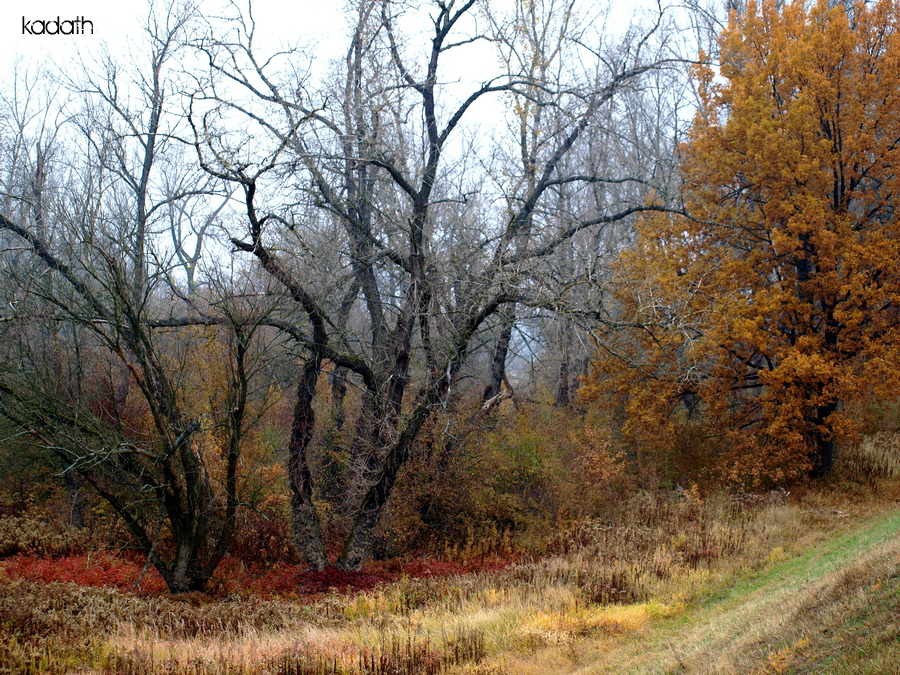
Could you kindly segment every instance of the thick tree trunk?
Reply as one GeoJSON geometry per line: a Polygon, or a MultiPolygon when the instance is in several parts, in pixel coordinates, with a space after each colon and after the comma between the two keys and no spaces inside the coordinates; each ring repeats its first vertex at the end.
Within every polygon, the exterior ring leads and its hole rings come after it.
{"type": "MultiPolygon", "coordinates": [[[[408,418],[396,441],[388,447],[377,472],[372,478],[370,484],[360,502],[352,528],[346,539],[338,560],[338,567],[347,570],[358,570],[363,560],[371,557],[376,528],[384,507],[388,500],[401,468],[408,458],[414,443],[423,425],[430,415],[434,406],[445,396],[462,360],[460,355],[456,360],[448,364],[446,371],[419,396],[417,405],[408,418]]],[[[464,352],[464,346],[458,350],[461,356],[464,352]]],[[[472,323],[476,329],[480,320],[472,323]]],[[[473,327],[466,335],[474,331],[473,327]]]]}
{"type": "Polygon", "coordinates": [[[356,512],[356,518],[338,559],[338,567],[348,570],[358,570],[362,561],[370,557],[376,528],[384,506],[389,498],[401,467],[406,461],[422,427],[437,404],[444,400],[466,357],[469,342],[472,336],[488,317],[492,316],[502,304],[504,296],[498,296],[488,303],[463,326],[454,340],[455,346],[444,368],[438,370],[441,374],[418,394],[416,406],[410,414],[396,441],[387,447],[377,473],[373,476],[356,512]]]}
{"type": "Polygon", "coordinates": [[[569,368],[568,355],[565,354],[560,364],[558,378],[557,394],[555,403],[557,407],[568,407],[570,403],[569,374],[569,368]]]}
{"type": "Polygon", "coordinates": [[[321,364],[321,358],[315,356],[305,365],[298,389],[297,399],[288,450],[288,475],[292,496],[291,500],[295,543],[299,552],[311,569],[320,570],[325,569],[328,563],[318,515],[312,500],[312,478],[307,458],[307,449],[313,433],[314,423],[314,413],[312,405],[321,364]]]}
{"type": "Polygon", "coordinates": [[[831,437],[830,431],[826,425],[828,417],[836,411],[838,406],[836,401],[817,407],[815,419],[814,447],[813,466],[810,475],[814,478],[821,478],[830,473],[834,464],[834,442],[831,437]]]}
{"type": "Polygon", "coordinates": [[[370,558],[375,537],[375,531],[384,507],[389,497],[401,468],[407,459],[422,425],[430,413],[430,405],[420,404],[413,414],[397,441],[389,448],[377,474],[361,500],[355,520],[338,559],[338,567],[345,570],[358,570],[363,560],[370,558]]]}

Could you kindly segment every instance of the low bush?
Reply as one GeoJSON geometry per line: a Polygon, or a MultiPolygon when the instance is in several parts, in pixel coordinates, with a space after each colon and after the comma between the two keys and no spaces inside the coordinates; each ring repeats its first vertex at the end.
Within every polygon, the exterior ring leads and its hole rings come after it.
{"type": "Polygon", "coordinates": [[[66,526],[61,526],[30,517],[20,517],[6,516],[0,518],[0,558],[21,554],[45,557],[59,557],[82,552],[88,540],[88,535],[85,531],[66,526]]]}

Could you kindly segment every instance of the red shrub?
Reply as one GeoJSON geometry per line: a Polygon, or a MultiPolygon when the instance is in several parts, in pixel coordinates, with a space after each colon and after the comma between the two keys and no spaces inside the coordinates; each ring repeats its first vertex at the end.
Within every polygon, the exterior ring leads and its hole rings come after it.
{"type": "Polygon", "coordinates": [[[135,590],[142,594],[154,594],[166,591],[166,585],[156,570],[150,566],[142,576],[143,563],[132,557],[114,555],[107,552],[95,552],[87,555],[74,555],[51,559],[38,558],[30,555],[19,555],[3,561],[2,568],[11,578],[46,582],[69,582],[91,587],[112,587],[127,591],[132,589],[140,577],[140,583],[135,590]]]}

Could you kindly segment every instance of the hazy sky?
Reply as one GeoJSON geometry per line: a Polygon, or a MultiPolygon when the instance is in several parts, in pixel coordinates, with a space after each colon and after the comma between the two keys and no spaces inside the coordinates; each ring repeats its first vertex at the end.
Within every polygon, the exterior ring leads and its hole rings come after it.
{"type": "MultiPolygon", "coordinates": [[[[143,0],[30,0],[20,1],[4,0],[0,16],[0,79],[7,76],[11,65],[17,56],[39,61],[48,56],[62,65],[76,54],[77,50],[92,51],[105,42],[113,52],[127,53],[127,36],[138,37],[148,4],[143,0]],[[23,34],[23,21],[54,20],[58,17],[62,21],[83,17],[93,23],[93,35],[56,36],[23,34]]],[[[265,37],[271,47],[299,41],[316,46],[316,56],[327,58],[338,55],[344,49],[346,29],[340,13],[344,0],[252,0],[260,38],[265,37]]],[[[611,0],[612,9],[608,25],[614,32],[627,26],[630,13],[640,6],[647,4],[646,0],[611,0]]],[[[209,14],[224,5],[225,0],[203,0],[201,7],[209,14]]],[[[586,0],[585,7],[591,7],[591,0],[586,0]]]]}
{"type": "MultiPolygon", "coordinates": [[[[134,50],[129,48],[129,41],[141,43],[150,0],[6,0],[0,13],[0,87],[12,82],[13,64],[20,58],[19,77],[30,78],[38,65],[49,59],[64,71],[82,56],[87,64],[93,60],[88,56],[99,54],[104,44],[122,64],[134,50]],[[93,23],[93,34],[69,35],[43,35],[23,34],[23,22],[30,22],[31,30],[41,32],[35,21],[53,22],[58,19],[62,22],[82,19],[93,23]]],[[[328,61],[342,57],[346,48],[349,28],[341,10],[346,0],[251,0],[257,28],[255,44],[261,53],[273,53],[283,46],[299,44],[310,49],[316,58],[315,72],[322,74],[328,61]]],[[[448,53],[442,70],[447,86],[442,95],[445,105],[460,101],[499,67],[495,51],[486,43],[480,42],[448,53]]],[[[625,30],[635,9],[655,2],[651,0],[609,0],[611,8],[606,24],[607,36],[625,30]]],[[[467,125],[495,124],[502,117],[501,102],[498,97],[485,97],[467,114],[467,125]]],[[[223,10],[230,0],[197,0],[204,15],[214,16],[223,10]]],[[[603,0],[582,0],[582,8],[597,18],[604,7],[603,0]]],[[[427,44],[430,34],[424,31],[416,42],[423,46],[427,44]]],[[[236,0],[240,6],[246,7],[247,0],[236,0]]],[[[167,0],[155,0],[164,6],[167,0]]],[[[490,0],[501,4],[506,0],[490,0]]]]}
{"type": "MultiPolygon", "coordinates": [[[[141,0],[28,0],[24,2],[5,1],[0,12],[0,24],[3,28],[0,37],[0,67],[4,78],[17,55],[32,60],[40,60],[48,56],[61,65],[80,50],[93,51],[105,41],[112,52],[127,53],[127,36],[138,37],[147,11],[147,3],[141,0]],[[22,34],[23,21],[40,20],[54,20],[58,17],[63,21],[81,17],[93,23],[94,35],[50,36],[22,34]]],[[[341,0],[253,0],[254,12],[260,37],[265,36],[274,46],[282,42],[295,42],[298,38],[316,43],[323,56],[331,56],[337,46],[341,48],[345,31],[338,11],[342,4],[341,0]]],[[[220,1],[202,3],[210,12],[223,5],[220,1]]]]}

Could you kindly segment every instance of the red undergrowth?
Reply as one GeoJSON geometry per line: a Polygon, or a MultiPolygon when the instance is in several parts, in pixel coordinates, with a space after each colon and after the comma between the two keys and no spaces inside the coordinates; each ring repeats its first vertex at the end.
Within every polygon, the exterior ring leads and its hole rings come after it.
{"type": "MultiPolygon", "coordinates": [[[[291,564],[253,565],[227,556],[220,565],[208,589],[210,596],[225,597],[234,594],[270,599],[280,597],[289,597],[307,601],[333,590],[350,593],[369,590],[381,584],[391,583],[403,577],[416,578],[443,577],[481,571],[500,570],[514,561],[499,558],[462,562],[415,558],[370,562],[359,572],[346,572],[333,568],[318,572],[309,571],[303,565],[291,564]]],[[[101,551],[54,558],[43,558],[27,555],[17,555],[0,561],[0,574],[15,579],[43,582],[70,582],[89,587],[110,587],[144,596],[163,595],[168,591],[159,573],[151,566],[144,571],[144,562],[138,555],[101,551]]]]}
{"type": "Polygon", "coordinates": [[[105,551],[96,552],[52,558],[41,558],[29,555],[17,555],[0,562],[0,567],[10,578],[49,583],[54,582],[69,582],[88,587],[112,587],[124,591],[133,591],[140,595],[154,595],[166,591],[166,585],[157,571],[150,565],[142,575],[145,563],[134,556],[118,555],[105,551]]]}

